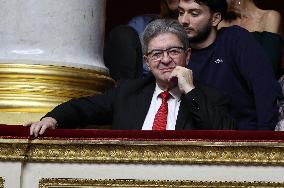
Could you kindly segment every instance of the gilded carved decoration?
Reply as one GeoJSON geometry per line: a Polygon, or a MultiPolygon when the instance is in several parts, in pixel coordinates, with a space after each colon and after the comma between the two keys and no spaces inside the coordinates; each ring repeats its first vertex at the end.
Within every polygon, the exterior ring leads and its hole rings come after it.
{"type": "Polygon", "coordinates": [[[154,164],[158,163],[177,164],[244,164],[269,165],[284,165],[284,143],[270,142],[213,142],[191,141],[138,141],[108,140],[56,140],[55,138],[52,140],[41,140],[37,139],[33,140],[23,139],[0,139],[0,160],[11,160],[42,161],[70,162],[109,163],[145,163],[154,164]]]}
{"type": "Polygon", "coordinates": [[[4,188],[4,182],[5,182],[4,178],[0,177],[0,188],[4,188]]]}
{"type": "Polygon", "coordinates": [[[1,123],[5,124],[16,125],[22,124],[28,121],[37,121],[49,111],[56,106],[72,98],[93,95],[104,91],[115,83],[104,70],[93,70],[58,66],[19,64],[14,64],[7,62],[7,64],[0,64],[0,115],[1,123]]]}
{"type": "Polygon", "coordinates": [[[45,112],[49,111],[52,108],[60,103],[64,102],[69,99],[77,97],[91,95],[102,92],[107,88],[113,85],[113,81],[106,72],[95,70],[91,70],[59,66],[36,65],[20,64],[10,64],[0,64],[0,87],[1,91],[0,96],[0,112],[45,112]]]}
{"type": "Polygon", "coordinates": [[[96,188],[119,187],[123,188],[130,187],[154,187],[158,188],[169,187],[195,188],[214,187],[218,188],[218,187],[222,188],[226,187],[227,188],[241,188],[246,187],[255,188],[259,188],[270,187],[268,188],[284,187],[284,183],[262,182],[224,182],[188,181],[179,181],[157,180],[130,180],[132,179],[125,180],[121,179],[117,180],[102,180],[80,179],[41,179],[39,185],[40,188],[68,188],[72,187],[81,188],[96,188]]]}

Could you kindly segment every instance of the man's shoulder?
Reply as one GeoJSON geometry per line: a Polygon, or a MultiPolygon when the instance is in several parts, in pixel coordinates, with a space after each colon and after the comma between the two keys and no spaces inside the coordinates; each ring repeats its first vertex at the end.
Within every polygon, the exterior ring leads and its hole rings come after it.
{"type": "Polygon", "coordinates": [[[235,25],[232,26],[224,28],[222,28],[218,31],[217,40],[218,45],[227,46],[231,46],[232,50],[233,49],[232,46],[238,46],[242,44],[247,44],[247,41],[250,41],[255,40],[252,34],[247,30],[239,26],[235,25]]]}
{"type": "Polygon", "coordinates": [[[155,85],[156,81],[155,82],[155,77],[153,75],[149,75],[146,77],[134,79],[123,79],[119,81],[118,80],[117,87],[118,89],[123,90],[130,90],[134,91],[135,90],[139,90],[145,88],[149,86],[155,85]]]}
{"type": "Polygon", "coordinates": [[[251,33],[247,30],[237,25],[232,25],[234,26],[225,27],[221,28],[218,32],[219,36],[225,35],[227,36],[236,37],[236,35],[242,35],[251,33]]]}

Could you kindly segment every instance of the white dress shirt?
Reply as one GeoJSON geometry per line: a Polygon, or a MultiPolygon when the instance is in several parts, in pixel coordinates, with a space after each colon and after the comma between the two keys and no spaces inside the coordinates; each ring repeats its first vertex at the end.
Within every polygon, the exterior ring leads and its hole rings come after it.
{"type": "MultiPolygon", "coordinates": [[[[175,127],[178,113],[180,105],[180,101],[181,93],[178,87],[175,87],[175,88],[169,91],[169,92],[171,95],[171,96],[168,101],[168,108],[167,125],[166,130],[175,130],[175,127]]],[[[142,129],[143,130],[152,130],[154,119],[156,114],[158,110],[161,105],[162,101],[161,97],[159,97],[159,94],[164,91],[163,90],[162,91],[156,83],[156,85],[155,90],[152,99],[151,104],[143,124],[142,129]]]]}

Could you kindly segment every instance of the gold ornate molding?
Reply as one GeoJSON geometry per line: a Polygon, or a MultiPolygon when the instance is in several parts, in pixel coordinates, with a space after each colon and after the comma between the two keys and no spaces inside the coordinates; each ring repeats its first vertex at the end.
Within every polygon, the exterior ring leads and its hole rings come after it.
{"type": "Polygon", "coordinates": [[[20,160],[31,161],[54,162],[65,162],[108,163],[134,163],[155,164],[159,163],[172,164],[222,164],[229,165],[233,164],[237,165],[241,164],[260,165],[273,165],[284,166],[284,143],[266,142],[213,142],[191,141],[132,141],[110,140],[62,140],[53,138],[53,140],[34,140],[30,141],[26,139],[0,139],[0,160],[20,160]]]}
{"type": "Polygon", "coordinates": [[[4,188],[4,182],[5,182],[4,178],[0,177],[0,188],[4,188]]]}
{"type": "Polygon", "coordinates": [[[22,161],[26,159],[26,152],[28,151],[29,145],[27,139],[26,141],[22,139],[0,139],[0,160],[7,160],[11,161],[18,160],[22,161]]]}
{"type": "Polygon", "coordinates": [[[223,187],[230,188],[241,188],[245,187],[260,188],[268,187],[270,188],[274,188],[284,187],[284,183],[264,182],[217,182],[195,181],[180,181],[158,180],[135,180],[129,179],[121,180],[123,179],[115,180],[103,180],[81,179],[41,179],[39,183],[39,187],[42,188],[63,187],[61,188],[67,187],[86,188],[84,187],[92,188],[96,188],[119,187],[154,187],[158,188],[167,187],[172,187],[193,188],[216,187],[216,188],[220,187],[225,188],[223,187]]]}
{"type": "Polygon", "coordinates": [[[114,84],[113,80],[108,76],[106,72],[100,71],[66,67],[41,65],[15,64],[0,64],[0,112],[24,112],[39,113],[43,112],[45,113],[55,106],[71,98],[90,95],[103,92],[107,88],[114,84]]]}

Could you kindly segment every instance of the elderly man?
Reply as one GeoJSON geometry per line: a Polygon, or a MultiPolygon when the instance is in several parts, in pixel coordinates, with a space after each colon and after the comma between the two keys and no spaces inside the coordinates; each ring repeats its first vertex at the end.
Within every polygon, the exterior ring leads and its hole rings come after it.
{"type": "Polygon", "coordinates": [[[118,83],[117,87],[111,89],[104,94],[71,100],[58,106],[50,112],[45,115],[39,122],[25,124],[25,126],[30,126],[30,134],[37,136],[44,133],[47,128],[73,128],[90,124],[111,124],[113,129],[130,130],[172,130],[195,129],[235,129],[235,122],[227,113],[229,99],[225,96],[217,91],[206,87],[201,87],[193,81],[192,71],[185,67],[190,57],[190,49],[187,35],[183,28],[177,21],[173,20],[160,19],[152,22],[146,28],[143,35],[143,51],[145,61],[152,73],[148,77],[135,80],[123,81],[118,83]]]}

